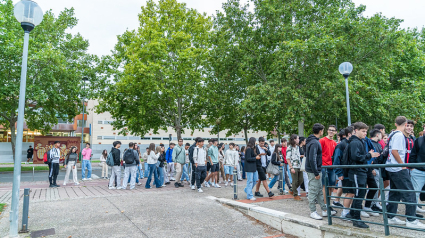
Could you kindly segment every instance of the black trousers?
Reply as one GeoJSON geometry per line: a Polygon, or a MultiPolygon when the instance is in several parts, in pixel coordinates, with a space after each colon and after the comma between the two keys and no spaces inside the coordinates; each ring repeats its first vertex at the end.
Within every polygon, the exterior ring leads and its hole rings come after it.
{"type": "MultiPolygon", "coordinates": [[[[372,173],[372,169],[370,168],[369,167],[367,174],[367,184],[368,188],[378,188],[378,186],[376,182],[372,173]]],[[[366,198],[369,199],[373,199],[375,195],[377,192],[377,190],[369,190],[367,193],[366,198]]],[[[370,208],[372,201],[366,201],[364,206],[370,208]]]]}
{"type": "Polygon", "coordinates": [[[194,163],[191,163],[192,170],[191,171],[191,185],[195,185],[196,179],[196,167],[194,163]]]}
{"type": "Polygon", "coordinates": [[[49,179],[50,185],[57,185],[56,183],[57,177],[59,173],[59,163],[50,163],[48,164],[49,168],[49,179]]]}
{"type": "MultiPolygon", "coordinates": [[[[353,183],[354,187],[361,188],[366,188],[367,182],[367,174],[365,173],[361,173],[357,172],[357,174],[355,174],[350,171],[349,173],[349,177],[352,182],[353,180],[353,183]]],[[[355,198],[359,198],[364,199],[366,194],[367,189],[356,189],[355,198]]],[[[363,200],[358,199],[354,199],[351,208],[360,209],[362,209],[362,206],[363,200]]],[[[353,218],[354,219],[361,220],[360,214],[361,210],[350,210],[350,213],[353,218]]]]}
{"type": "Polygon", "coordinates": [[[196,184],[198,189],[201,188],[201,185],[204,181],[207,175],[206,166],[198,166],[196,169],[196,184]]]}
{"type": "MultiPolygon", "coordinates": [[[[390,185],[391,189],[414,190],[411,180],[409,172],[406,168],[402,170],[397,172],[388,172],[390,180],[390,185]]],[[[400,200],[404,202],[416,203],[416,194],[413,192],[403,192],[389,191],[389,201],[394,201],[399,202],[400,200]]],[[[416,205],[409,205],[405,205],[406,208],[405,215],[416,217],[416,205]]],[[[388,208],[388,212],[396,214],[397,212],[398,204],[389,202],[388,208]]],[[[408,221],[414,221],[416,218],[407,218],[408,221]]],[[[390,219],[394,217],[394,215],[387,215],[390,219]]]]}

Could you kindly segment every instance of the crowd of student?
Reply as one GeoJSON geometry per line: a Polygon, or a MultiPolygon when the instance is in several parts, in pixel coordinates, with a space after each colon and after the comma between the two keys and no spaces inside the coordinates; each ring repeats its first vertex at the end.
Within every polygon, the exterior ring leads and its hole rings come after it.
{"type": "MultiPolygon", "coordinates": [[[[238,181],[247,180],[244,190],[249,200],[256,200],[256,197],[264,197],[260,192],[261,184],[265,189],[269,198],[274,196],[272,189],[283,174],[282,183],[278,183],[278,189],[282,189],[285,194],[290,193],[296,201],[301,201],[301,188],[307,193],[311,218],[320,219],[327,214],[325,183],[329,185],[338,185],[340,189],[329,188],[329,194],[337,193],[332,205],[342,209],[341,217],[353,221],[354,226],[362,228],[368,227],[360,217],[379,216],[384,204],[387,208],[389,225],[405,225],[409,227],[424,229],[425,225],[415,218],[425,211],[415,205],[406,204],[407,220],[403,221],[396,217],[398,204],[390,201],[415,203],[419,201],[419,193],[390,191],[383,195],[390,202],[386,204],[368,200],[363,206],[363,199],[377,199],[382,195],[376,190],[355,188],[378,188],[380,176],[382,176],[385,188],[421,191],[425,184],[425,168],[387,167],[382,175],[379,169],[364,168],[348,169],[327,169],[321,166],[338,165],[425,163],[425,151],[423,131],[416,140],[413,133],[414,122],[400,115],[395,121],[396,128],[389,135],[385,134],[385,127],[380,124],[375,125],[367,138],[368,126],[360,121],[338,132],[334,124],[327,127],[327,135],[323,137],[325,127],[318,123],[313,126],[313,134],[307,138],[291,135],[288,142],[284,137],[278,144],[271,140],[267,143],[263,137],[249,139],[247,146],[240,148],[231,142],[227,151],[223,143],[219,144],[217,139],[211,139],[204,146],[204,139],[198,137],[192,145],[179,140],[177,145],[171,142],[167,151],[162,143],[158,147],[152,142],[143,155],[137,144],[131,142],[128,149],[121,153],[121,141],[115,141],[110,152],[103,151],[101,157],[103,178],[108,179],[107,157],[111,156],[113,160],[109,182],[109,189],[126,189],[129,183],[129,189],[135,189],[136,184],[141,185],[139,179],[147,178],[145,188],[149,190],[153,184],[156,188],[164,187],[173,181],[176,188],[184,187],[184,179],[193,191],[203,192],[202,187],[220,188],[220,176],[224,186],[233,186],[233,178],[234,170],[238,181]],[[124,167],[124,177],[121,183],[121,168],[124,167]],[[322,213],[317,213],[316,204],[320,206],[322,213]],[[343,194],[346,199],[340,202],[343,194]],[[333,139],[337,133],[337,142],[333,139]],[[285,183],[289,190],[285,191],[285,183]]],[[[51,160],[49,164],[49,178],[51,187],[58,187],[56,180],[59,169],[59,142],[49,153],[51,160]]],[[[64,164],[67,169],[64,181],[65,186],[72,169],[74,183],[78,185],[77,175],[75,166],[78,160],[77,148],[73,147],[67,156],[64,164]]],[[[91,152],[90,145],[88,142],[83,152],[83,180],[91,179],[91,166],[89,162],[91,152]],[[88,179],[85,178],[84,167],[88,168],[88,179]]],[[[338,213],[331,207],[331,215],[338,213]]]]}

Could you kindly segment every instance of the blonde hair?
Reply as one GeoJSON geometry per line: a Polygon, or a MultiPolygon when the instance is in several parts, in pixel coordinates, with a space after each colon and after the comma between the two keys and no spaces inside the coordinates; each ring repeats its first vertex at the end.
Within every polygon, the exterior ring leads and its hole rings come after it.
{"type": "Polygon", "coordinates": [[[154,153],[158,154],[156,153],[161,153],[161,149],[162,147],[161,146],[157,146],[156,148],[156,152],[154,153]]]}

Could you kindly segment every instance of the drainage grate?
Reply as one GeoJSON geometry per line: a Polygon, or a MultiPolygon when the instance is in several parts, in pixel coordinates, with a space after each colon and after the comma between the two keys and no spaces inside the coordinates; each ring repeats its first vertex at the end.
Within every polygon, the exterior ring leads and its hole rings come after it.
{"type": "Polygon", "coordinates": [[[51,235],[55,235],[55,230],[54,228],[50,228],[50,229],[35,231],[31,231],[31,238],[35,238],[47,236],[51,235]]]}

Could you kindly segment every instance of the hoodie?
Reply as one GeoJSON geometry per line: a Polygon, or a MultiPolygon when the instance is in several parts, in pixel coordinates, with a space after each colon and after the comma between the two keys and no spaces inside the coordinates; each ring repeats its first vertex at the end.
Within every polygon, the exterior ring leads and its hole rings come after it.
{"type": "MultiPolygon", "coordinates": [[[[350,138],[348,148],[348,153],[349,151],[348,158],[349,162],[354,165],[359,165],[368,164],[368,161],[372,158],[371,154],[367,152],[363,140],[354,135],[353,134],[350,138]]],[[[354,172],[356,174],[363,173],[367,173],[368,169],[369,168],[358,168],[356,169],[350,169],[350,172],[354,172]]]]}
{"type": "MultiPolygon", "coordinates": [[[[343,155],[344,151],[348,144],[348,141],[345,137],[337,146],[335,149],[333,157],[333,165],[341,165],[341,159],[343,155]]],[[[343,169],[339,168],[337,168],[336,170],[335,168],[335,173],[337,176],[338,177],[344,176],[343,169]]]]}
{"type": "Polygon", "coordinates": [[[236,167],[239,162],[239,156],[238,152],[234,149],[228,149],[225,154],[224,163],[224,165],[235,167],[236,167]]]}
{"type": "Polygon", "coordinates": [[[114,162],[114,166],[120,166],[120,158],[121,154],[120,150],[114,147],[111,150],[111,151],[113,158],[114,162]]]}
{"type": "Polygon", "coordinates": [[[306,172],[312,173],[316,176],[317,176],[321,173],[322,163],[322,148],[318,138],[314,135],[312,134],[307,138],[306,143],[306,157],[307,159],[305,167],[306,172]]]}
{"type": "Polygon", "coordinates": [[[205,166],[206,164],[206,153],[205,149],[197,147],[196,146],[193,152],[193,159],[195,164],[197,164],[197,166],[205,166]]]}
{"type": "MultiPolygon", "coordinates": [[[[425,142],[425,138],[424,136],[420,136],[414,143],[414,145],[410,155],[410,159],[409,159],[408,163],[425,163],[425,147],[423,146],[425,142]]],[[[413,168],[421,171],[425,171],[425,167],[416,167],[418,168],[413,168]]]]}
{"type": "Polygon", "coordinates": [[[168,148],[166,152],[166,162],[169,163],[173,163],[173,157],[172,159],[173,150],[174,149],[168,148]]]}

